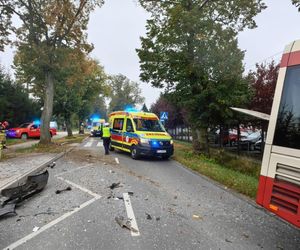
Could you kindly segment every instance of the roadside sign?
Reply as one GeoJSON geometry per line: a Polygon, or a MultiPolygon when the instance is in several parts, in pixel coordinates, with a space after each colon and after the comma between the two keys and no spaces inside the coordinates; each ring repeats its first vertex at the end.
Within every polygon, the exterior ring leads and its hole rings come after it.
{"type": "Polygon", "coordinates": [[[163,121],[168,120],[168,112],[160,112],[160,120],[163,121]]]}

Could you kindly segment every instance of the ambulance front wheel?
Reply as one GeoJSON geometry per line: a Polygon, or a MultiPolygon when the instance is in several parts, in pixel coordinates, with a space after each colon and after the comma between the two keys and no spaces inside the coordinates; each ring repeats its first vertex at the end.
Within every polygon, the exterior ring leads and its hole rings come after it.
{"type": "Polygon", "coordinates": [[[132,159],[133,159],[137,160],[139,157],[139,155],[137,147],[134,145],[131,147],[131,155],[132,159]]]}
{"type": "Polygon", "coordinates": [[[114,148],[111,144],[110,142],[109,147],[109,151],[114,151],[114,148]]]}

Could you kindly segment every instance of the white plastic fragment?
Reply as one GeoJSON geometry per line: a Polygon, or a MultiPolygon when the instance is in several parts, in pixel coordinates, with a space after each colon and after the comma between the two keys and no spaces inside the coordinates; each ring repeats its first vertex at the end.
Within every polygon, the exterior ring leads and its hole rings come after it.
{"type": "Polygon", "coordinates": [[[32,231],[35,232],[37,232],[39,229],[39,227],[35,226],[32,231]]]}

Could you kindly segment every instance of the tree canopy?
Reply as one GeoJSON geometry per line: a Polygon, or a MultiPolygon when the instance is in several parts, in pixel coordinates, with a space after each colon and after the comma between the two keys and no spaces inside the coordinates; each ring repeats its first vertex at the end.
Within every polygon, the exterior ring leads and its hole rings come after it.
{"type": "Polygon", "coordinates": [[[141,38],[142,46],[137,51],[140,59],[141,79],[156,87],[163,88],[172,98],[189,112],[189,119],[194,130],[202,130],[200,138],[200,133],[194,134],[193,138],[199,138],[199,149],[206,147],[205,139],[207,128],[210,124],[214,124],[231,115],[229,106],[234,105],[238,106],[247,101],[248,97],[248,87],[242,76],[244,52],[238,48],[237,33],[245,28],[255,28],[256,24],[253,17],[266,7],[260,0],[216,1],[185,0],[163,1],[152,1],[140,0],[141,5],[151,13],[151,17],[147,22],[147,31],[146,36],[141,38]]]}
{"type": "Polygon", "coordinates": [[[109,110],[110,112],[120,110],[124,110],[126,106],[130,106],[134,107],[135,105],[140,104],[144,102],[144,97],[141,96],[141,90],[138,83],[133,81],[132,81],[125,76],[121,74],[117,75],[114,75],[109,77],[108,84],[110,86],[111,90],[110,97],[109,110]]]}

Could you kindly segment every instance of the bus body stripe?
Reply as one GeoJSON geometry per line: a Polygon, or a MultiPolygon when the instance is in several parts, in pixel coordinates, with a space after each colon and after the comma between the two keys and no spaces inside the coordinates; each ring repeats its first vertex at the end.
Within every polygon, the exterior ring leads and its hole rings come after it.
{"type": "Polygon", "coordinates": [[[299,65],[300,63],[300,51],[294,51],[294,52],[283,54],[280,65],[280,67],[285,67],[299,65]]]}

